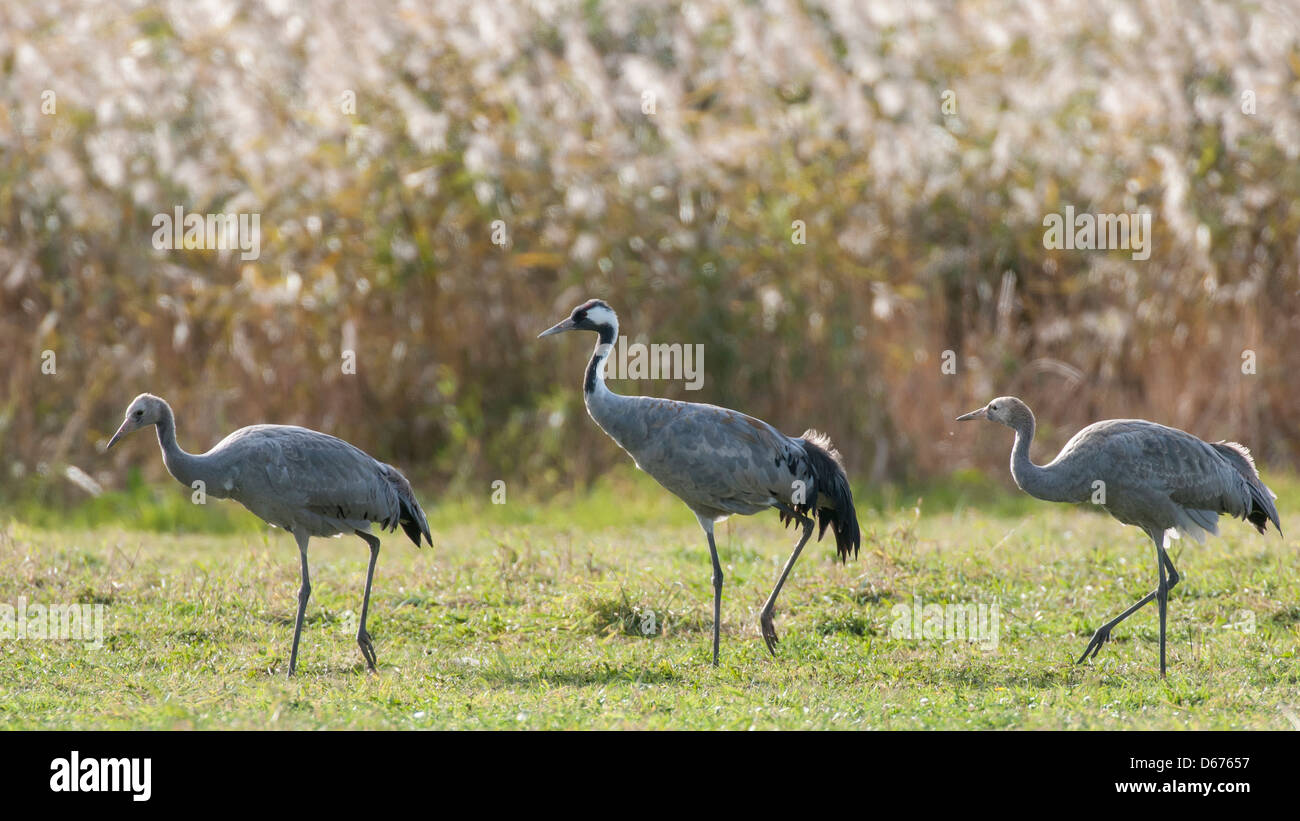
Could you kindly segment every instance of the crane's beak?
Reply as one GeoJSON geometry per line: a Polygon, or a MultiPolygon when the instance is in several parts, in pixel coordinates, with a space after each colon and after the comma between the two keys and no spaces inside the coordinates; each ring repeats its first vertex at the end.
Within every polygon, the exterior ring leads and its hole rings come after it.
{"type": "Polygon", "coordinates": [[[560,322],[539,334],[538,339],[565,331],[575,330],[575,325],[571,317],[560,322]]]}
{"type": "Polygon", "coordinates": [[[978,419],[987,419],[987,406],[984,407],[979,409],[962,415],[958,417],[957,416],[955,421],[968,421],[978,419]]]}
{"type": "Polygon", "coordinates": [[[136,429],[132,424],[131,419],[126,419],[111,438],[105,448],[106,453],[110,449],[122,438],[136,429]]]}

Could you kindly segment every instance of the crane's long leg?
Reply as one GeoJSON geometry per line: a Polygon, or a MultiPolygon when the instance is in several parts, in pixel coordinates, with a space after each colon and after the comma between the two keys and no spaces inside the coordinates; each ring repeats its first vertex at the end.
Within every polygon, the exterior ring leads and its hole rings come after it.
{"type": "Polygon", "coordinates": [[[814,523],[812,519],[801,514],[786,505],[778,503],[776,507],[802,525],[803,533],[787,562],[774,588],[760,611],[760,629],[768,650],[775,658],[775,650],[778,640],[773,623],[773,616],[776,599],[792,568],[813,531],[814,523]]]}
{"type": "Polygon", "coordinates": [[[1111,630],[1138,610],[1158,597],[1162,586],[1166,594],[1180,581],[1180,576],[1173,565],[1161,543],[1157,541],[1160,582],[1156,588],[1116,617],[1099,628],[1094,634],[1085,650],[1076,663],[1080,663],[1095,656],[1110,637],[1111,630]],[[1166,569],[1169,575],[1166,581],[1165,574],[1166,569]]]}
{"type": "Polygon", "coordinates": [[[377,658],[371,638],[366,629],[366,622],[374,572],[380,547],[380,540],[375,535],[358,531],[355,533],[369,545],[370,557],[362,608],[357,636],[357,642],[370,670],[375,670],[377,658]]]}
{"type": "Polygon", "coordinates": [[[712,583],[714,590],[713,654],[713,667],[718,665],[720,639],[720,615],[723,575],[714,537],[714,525],[713,520],[697,514],[698,519],[707,536],[713,569],[712,583]]]}
{"type": "Polygon", "coordinates": [[[298,596],[298,607],[296,617],[290,664],[287,677],[292,677],[296,668],[296,661],[305,611],[311,592],[308,563],[308,547],[309,535],[304,532],[297,532],[293,534],[300,550],[301,564],[301,584],[298,596]]]}
{"type": "Polygon", "coordinates": [[[1163,679],[1166,675],[1166,619],[1167,613],[1168,587],[1166,574],[1164,550],[1161,545],[1156,544],[1158,575],[1157,600],[1159,609],[1160,639],[1160,672],[1163,679]]]}

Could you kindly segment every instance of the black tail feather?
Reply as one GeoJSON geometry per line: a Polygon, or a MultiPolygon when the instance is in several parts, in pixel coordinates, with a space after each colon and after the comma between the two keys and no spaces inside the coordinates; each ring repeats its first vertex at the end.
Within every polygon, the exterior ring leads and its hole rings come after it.
{"type": "Polygon", "coordinates": [[[428,541],[429,545],[433,546],[432,539],[426,517],[415,496],[408,480],[392,466],[384,464],[384,474],[396,492],[399,504],[398,523],[406,534],[417,547],[421,546],[421,537],[428,541]]]}
{"type": "Polygon", "coordinates": [[[413,498],[401,500],[401,513],[399,521],[404,531],[417,547],[421,546],[421,535],[428,543],[430,547],[434,546],[424,512],[413,498]]]}
{"type": "Polygon", "coordinates": [[[1268,522],[1272,521],[1278,532],[1282,533],[1279,517],[1275,506],[1270,498],[1271,492],[1258,481],[1250,484],[1251,492],[1251,507],[1246,517],[1249,522],[1256,527],[1257,531],[1262,534],[1266,532],[1268,522]]]}
{"type": "Polygon", "coordinates": [[[1277,496],[1261,481],[1251,453],[1246,447],[1235,442],[1221,441],[1212,445],[1234,468],[1246,480],[1250,495],[1250,506],[1244,517],[1248,521],[1262,534],[1266,532],[1268,522],[1271,521],[1281,536],[1280,518],[1273,501],[1277,496]]]}
{"type": "MultiPolygon", "coordinates": [[[[837,553],[842,562],[848,559],[850,551],[855,558],[858,554],[861,540],[860,528],[849,483],[838,452],[833,446],[828,436],[811,429],[802,434],[801,440],[814,480],[814,494],[805,504],[792,506],[801,516],[811,513],[819,520],[818,538],[819,542],[829,527],[835,535],[837,553]]],[[[782,511],[780,520],[784,523],[791,518],[782,511]]]]}

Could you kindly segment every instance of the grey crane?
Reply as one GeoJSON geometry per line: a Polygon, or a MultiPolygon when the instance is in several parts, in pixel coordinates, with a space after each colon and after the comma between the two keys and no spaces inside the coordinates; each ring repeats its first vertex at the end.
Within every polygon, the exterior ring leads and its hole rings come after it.
{"type": "Polygon", "coordinates": [[[1168,538],[1181,532],[1203,543],[1207,533],[1217,534],[1217,520],[1220,513],[1247,520],[1262,534],[1270,520],[1281,534],[1279,517],[1272,500],[1277,497],[1263,484],[1248,449],[1232,441],[1208,443],[1182,430],[1139,419],[1118,419],[1095,422],[1079,431],[1050,463],[1041,467],[1030,461],[1029,450],[1035,431],[1035,417],[1027,405],[1015,396],[996,397],[984,407],[958,417],[957,421],[985,419],[1005,425],[1015,430],[1010,469],[1017,485],[1032,496],[1048,501],[1080,503],[1094,500],[1120,522],[1140,527],[1156,545],[1158,587],[1096,631],[1076,664],[1097,655],[1115,626],[1154,599],[1159,607],[1161,677],[1166,675],[1166,617],[1168,592],[1181,580],[1166,551],[1168,538]]]}
{"type": "Polygon", "coordinates": [[[586,330],[598,333],[598,340],[584,376],[584,399],[590,417],[632,458],[638,467],[687,504],[706,534],[713,567],[714,606],[713,665],[718,665],[723,574],[714,538],[714,524],[732,515],[751,515],[775,507],[783,524],[798,523],[804,530],[760,613],[761,635],[773,656],[778,639],[772,622],[776,598],[813,530],[815,516],[820,522],[819,541],[831,526],[840,560],[859,552],[860,531],[850,487],[838,454],[826,436],[811,429],[798,438],[788,437],[767,423],[738,412],[712,405],[616,394],[605,385],[604,365],[618,336],[618,318],[605,301],[591,299],[573,309],[570,316],[540,334],[539,338],[567,331],[586,330]]]}
{"type": "Polygon", "coordinates": [[[307,554],[309,537],[354,533],[368,545],[370,556],[362,608],[356,640],[370,670],[374,670],[378,658],[366,627],[368,604],[381,540],[370,532],[371,522],[391,531],[400,526],[418,548],[422,536],[433,546],[426,517],[404,475],[341,439],[299,426],[257,425],[237,429],[203,455],[188,454],[177,445],[173,409],[161,398],[147,393],[137,396],[126,409],[125,420],[107,444],[106,451],[127,434],[154,424],[166,468],[180,483],[203,490],[206,496],[235,499],[267,523],[283,528],[295,537],[301,556],[301,582],[288,677],[294,674],[306,606],[311,592],[307,554]]]}

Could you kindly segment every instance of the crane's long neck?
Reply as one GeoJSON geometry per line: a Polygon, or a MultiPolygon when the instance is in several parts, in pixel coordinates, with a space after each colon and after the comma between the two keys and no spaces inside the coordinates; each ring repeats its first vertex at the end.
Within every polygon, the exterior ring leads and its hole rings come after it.
{"type": "Polygon", "coordinates": [[[587,367],[584,382],[584,399],[589,415],[609,436],[626,449],[636,440],[635,420],[629,418],[628,407],[637,400],[612,392],[605,384],[605,364],[612,351],[618,335],[618,326],[616,320],[598,328],[599,338],[587,367]]]}
{"type": "Polygon", "coordinates": [[[614,344],[617,340],[618,328],[617,319],[608,324],[601,325],[598,330],[599,337],[585,373],[584,388],[584,397],[589,403],[593,397],[605,394],[611,394],[605,383],[605,363],[613,349],[614,344]]]}
{"type": "Polygon", "coordinates": [[[1021,489],[1033,496],[1046,501],[1075,502],[1086,500],[1086,492],[1081,498],[1077,482],[1063,471],[1052,465],[1044,467],[1034,464],[1029,457],[1030,446],[1035,434],[1035,422],[1031,416],[1028,420],[1021,420],[1014,429],[1016,434],[1011,456],[1010,465],[1013,478],[1021,489]]]}
{"type": "Polygon", "coordinates": [[[203,479],[203,457],[190,454],[179,447],[176,438],[174,416],[170,407],[165,405],[163,417],[156,425],[159,443],[165,465],[171,475],[183,484],[190,486],[196,480],[203,479]]]}

